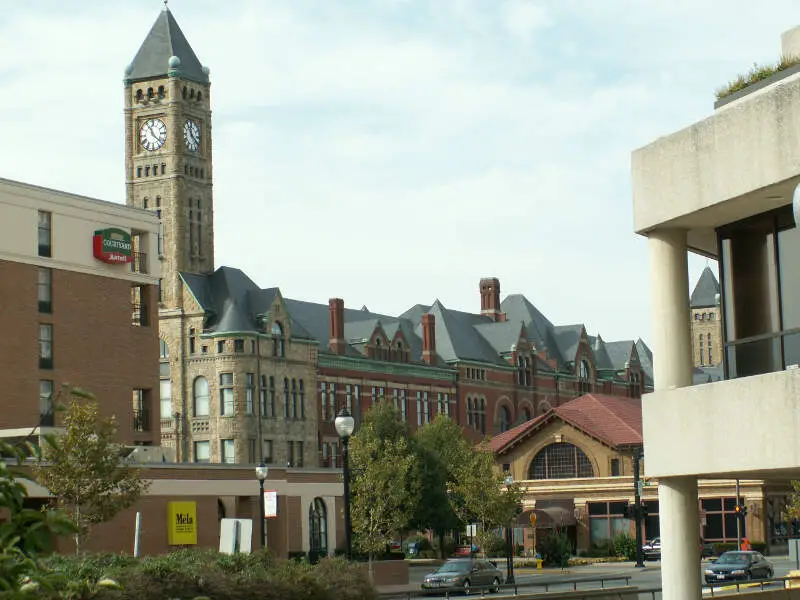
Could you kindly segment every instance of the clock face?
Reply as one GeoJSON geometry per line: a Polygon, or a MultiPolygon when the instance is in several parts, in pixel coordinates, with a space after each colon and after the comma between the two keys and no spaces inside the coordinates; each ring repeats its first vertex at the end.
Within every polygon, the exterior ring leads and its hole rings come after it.
{"type": "Polygon", "coordinates": [[[162,120],[157,118],[145,121],[140,130],[140,140],[143,148],[149,151],[153,151],[162,147],[166,140],[167,134],[166,126],[162,120]]]}
{"type": "Polygon", "coordinates": [[[188,150],[195,152],[198,150],[200,142],[200,127],[198,123],[190,119],[187,119],[184,125],[184,138],[185,144],[188,150]]]}

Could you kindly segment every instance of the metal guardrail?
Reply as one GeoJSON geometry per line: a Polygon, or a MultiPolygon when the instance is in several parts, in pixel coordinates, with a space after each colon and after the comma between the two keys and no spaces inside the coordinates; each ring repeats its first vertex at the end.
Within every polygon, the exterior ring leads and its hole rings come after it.
{"type": "MultiPolygon", "coordinates": [[[[520,590],[535,588],[544,588],[545,593],[549,592],[551,587],[556,586],[572,585],[572,592],[578,592],[578,584],[599,582],[600,586],[579,591],[583,593],[597,592],[598,594],[606,592],[611,589],[620,589],[624,588],[606,588],[606,582],[624,581],[627,588],[630,584],[631,575],[619,575],[605,577],[592,577],[544,581],[533,581],[521,583],[505,584],[500,584],[497,589],[500,594],[511,594],[515,597],[522,598],[530,596],[533,592],[526,594],[520,594],[520,590]]],[[[463,596],[463,591],[443,591],[440,595],[434,590],[422,590],[421,588],[417,590],[404,592],[386,592],[379,594],[379,598],[386,600],[408,600],[435,595],[449,599],[453,596],[463,596]]],[[[481,586],[475,585],[470,586],[470,594],[482,597],[493,592],[494,586],[490,584],[481,586]]],[[[567,591],[561,590],[558,597],[573,598],[573,596],[563,596],[567,591]]],[[[537,597],[541,597],[540,592],[536,592],[537,597]]],[[[581,598],[584,596],[574,596],[574,598],[581,598]]]]}

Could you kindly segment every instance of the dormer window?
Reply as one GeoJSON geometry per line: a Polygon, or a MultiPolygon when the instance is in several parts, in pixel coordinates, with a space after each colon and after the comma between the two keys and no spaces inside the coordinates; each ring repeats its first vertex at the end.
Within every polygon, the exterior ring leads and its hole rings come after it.
{"type": "Polygon", "coordinates": [[[273,356],[280,357],[285,357],[285,343],[283,329],[281,325],[278,321],[275,321],[272,326],[271,330],[271,334],[273,338],[273,356]]]}

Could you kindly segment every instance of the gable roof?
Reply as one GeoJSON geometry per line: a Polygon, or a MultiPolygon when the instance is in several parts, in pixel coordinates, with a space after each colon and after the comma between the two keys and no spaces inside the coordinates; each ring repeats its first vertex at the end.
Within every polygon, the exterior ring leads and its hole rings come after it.
{"type": "Polygon", "coordinates": [[[633,446],[642,444],[642,433],[641,400],[601,394],[586,394],[550,410],[545,413],[496,436],[488,442],[489,448],[498,454],[503,453],[528,438],[538,429],[555,419],[559,419],[567,423],[611,447],[633,446]]]}
{"type": "Polygon", "coordinates": [[[707,265],[704,269],[690,297],[690,306],[693,308],[713,307],[717,305],[717,296],[720,292],[719,282],[711,269],[707,265]]]}
{"type": "Polygon", "coordinates": [[[126,71],[126,79],[130,81],[138,81],[167,76],[170,69],[169,61],[172,56],[177,56],[180,60],[180,65],[176,68],[181,77],[205,84],[209,83],[208,74],[198,59],[169,9],[165,8],[159,15],[141,46],[134,59],[126,71]]]}

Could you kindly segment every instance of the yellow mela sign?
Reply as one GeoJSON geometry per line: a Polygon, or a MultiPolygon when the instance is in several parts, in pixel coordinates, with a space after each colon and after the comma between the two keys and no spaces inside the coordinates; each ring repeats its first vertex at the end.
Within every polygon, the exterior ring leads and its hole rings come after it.
{"type": "Polygon", "coordinates": [[[190,501],[175,501],[167,503],[167,519],[168,545],[197,545],[197,511],[196,502],[190,501]]]}

